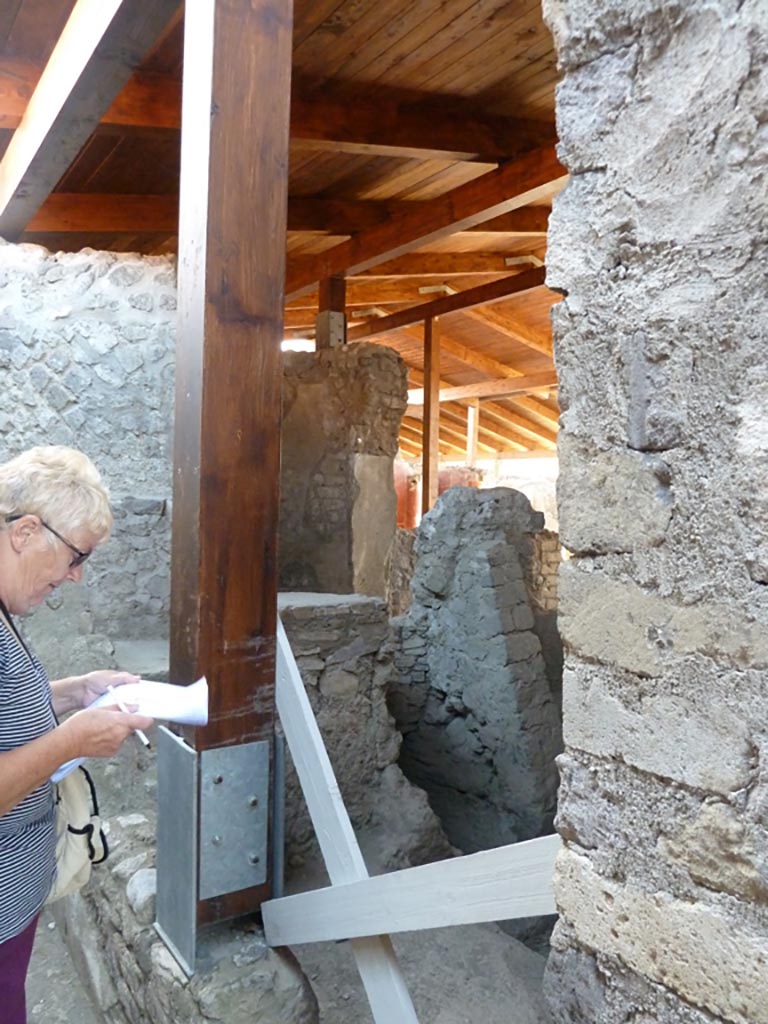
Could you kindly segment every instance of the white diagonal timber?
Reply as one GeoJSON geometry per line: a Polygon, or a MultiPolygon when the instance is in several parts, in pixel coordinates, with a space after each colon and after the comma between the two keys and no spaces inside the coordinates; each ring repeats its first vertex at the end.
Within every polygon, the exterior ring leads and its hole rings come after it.
{"type": "Polygon", "coordinates": [[[0,234],[11,241],[22,232],[86,142],[100,120],[178,7],[178,0],[79,0],[75,5],[0,163],[0,234]]]}
{"type": "MultiPolygon", "coordinates": [[[[276,700],[277,709],[331,881],[336,886],[368,879],[368,873],[346,810],[321,736],[282,623],[278,619],[277,634],[276,700]]],[[[388,936],[380,935],[353,940],[350,944],[371,1006],[375,1024],[418,1024],[418,1020],[388,936]]]]}
{"type": "Polygon", "coordinates": [[[374,934],[397,932],[552,914],[556,912],[553,889],[554,862],[561,845],[560,836],[552,835],[520,843],[374,877],[349,884],[326,888],[267,902],[262,905],[265,927],[270,943],[277,945],[344,939],[374,934]]]}

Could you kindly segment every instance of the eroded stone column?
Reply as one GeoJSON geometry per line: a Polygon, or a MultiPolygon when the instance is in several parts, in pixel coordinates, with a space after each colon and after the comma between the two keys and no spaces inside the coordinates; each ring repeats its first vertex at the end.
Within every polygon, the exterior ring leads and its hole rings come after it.
{"type": "Polygon", "coordinates": [[[407,775],[426,790],[450,840],[465,853],[539,836],[551,830],[557,782],[555,757],[560,748],[559,711],[550,690],[523,569],[530,561],[531,535],[543,527],[543,518],[520,492],[505,488],[482,490],[458,486],[441,495],[434,509],[423,519],[416,539],[416,567],[412,583],[412,603],[407,613],[394,621],[395,660],[400,677],[391,689],[390,705],[404,736],[401,763],[407,775]]]}
{"type": "Polygon", "coordinates": [[[768,383],[768,340],[765,322],[767,197],[766,189],[768,12],[763,0],[641,0],[544,0],[564,75],[557,98],[560,155],[572,176],[549,221],[548,284],[566,296],[553,312],[562,415],[559,494],[561,539],[574,555],[561,572],[560,625],[567,653],[564,681],[564,754],[558,824],[567,845],[555,875],[561,916],[549,965],[548,990],[557,1024],[648,1022],[762,1024],[768,1021],[768,701],[768,383]]]}
{"type": "Polygon", "coordinates": [[[280,528],[280,589],[385,596],[387,556],[395,534],[397,501],[393,481],[393,463],[397,451],[399,426],[407,401],[407,375],[405,365],[393,350],[375,344],[362,344],[310,353],[286,353],[284,367],[280,528]]]}

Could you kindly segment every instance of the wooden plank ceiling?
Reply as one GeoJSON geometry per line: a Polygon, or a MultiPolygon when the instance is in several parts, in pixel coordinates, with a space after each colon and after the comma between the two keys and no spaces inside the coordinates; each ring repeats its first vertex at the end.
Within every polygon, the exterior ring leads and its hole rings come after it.
{"type": "MultiPolygon", "coordinates": [[[[346,278],[345,300],[350,342],[366,338],[396,348],[409,367],[412,403],[402,424],[401,449],[410,458],[421,454],[424,371],[423,318],[440,317],[440,453],[442,458],[462,459],[467,445],[468,408],[479,400],[478,456],[547,454],[555,451],[558,413],[549,316],[555,297],[544,285],[547,219],[552,198],[566,180],[554,152],[555,55],[536,0],[295,0],[287,256],[286,337],[313,337],[321,294],[332,276],[346,278]]],[[[183,8],[170,3],[163,29],[110,93],[106,83],[101,113],[87,95],[79,104],[98,110],[92,125],[74,116],[65,137],[82,133],[73,158],[60,171],[42,151],[34,170],[36,186],[54,171],[55,186],[44,190],[37,208],[0,212],[0,235],[71,252],[85,247],[167,254],[176,251],[183,49],[183,8]]],[[[75,0],[7,0],[0,6],[0,182],[14,147],[9,145],[24,116],[41,75],[76,4],[75,0]]],[[[261,244],[257,218],[243,226],[245,243],[261,244]]],[[[273,106],[265,96],[265,117],[273,106]]]]}

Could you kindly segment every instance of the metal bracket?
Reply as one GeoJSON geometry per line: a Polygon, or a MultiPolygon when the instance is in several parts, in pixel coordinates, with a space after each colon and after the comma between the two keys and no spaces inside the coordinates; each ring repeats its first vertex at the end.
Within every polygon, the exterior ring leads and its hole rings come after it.
{"type": "Polygon", "coordinates": [[[263,884],[267,877],[270,780],[270,741],[258,741],[203,751],[200,756],[200,862],[199,899],[207,899],[263,884]]]}
{"type": "Polygon", "coordinates": [[[188,976],[195,974],[197,947],[197,902],[265,883],[267,877],[270,782],[270,741],[262,741],[198,752],[165,727],[160,727],[158,740],[157,917],[154,927],[188,976]]]}
{"type": "Polygon", "coordinates": [[[168,729],[162,725],[158,731],[158,789],[156,930],[189,977],[195,972],[196,946],[198,801],[198,753],[168,729]]]}

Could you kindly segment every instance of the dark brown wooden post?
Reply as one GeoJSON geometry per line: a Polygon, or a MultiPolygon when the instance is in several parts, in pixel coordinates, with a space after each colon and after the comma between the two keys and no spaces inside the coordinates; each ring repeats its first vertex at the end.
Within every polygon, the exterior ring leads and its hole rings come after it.
{"type": "MultiPolygon", "coordinates": [[[[174,681],[192,681],[205,673],[211,690],[209,726],[187,731],[185,738],[198,752],[273,738],[281,376],[292,20],[292,0],[197,0],[186,6],[179,249],[179,331],[177,357],[171,619],[171,674],[174,681]]],[[[197,902],[198,924],[255,910],[270,891],[268,883],[197,902]]]]}
{"type": "Polygon", "coordinates": [[[422,513],[428,512],[434,505],[438,495],[439,449],[440,365],[440,337],[437,319],[430,318],[424,321],[424,368],[425,374],[424,391],[422,501],[422,513]]]}
{"type": "Polygon", "coordinates": [[[344,276],[336,275],[319,281],[319,310],[316,320],[316,349],[340,347],[346,343],[346,282],[344,276]]]}

